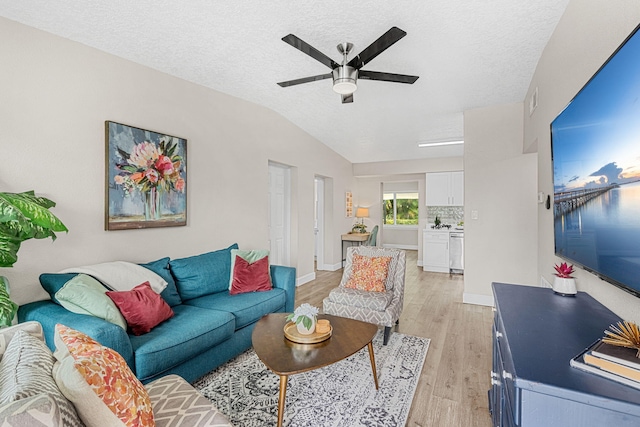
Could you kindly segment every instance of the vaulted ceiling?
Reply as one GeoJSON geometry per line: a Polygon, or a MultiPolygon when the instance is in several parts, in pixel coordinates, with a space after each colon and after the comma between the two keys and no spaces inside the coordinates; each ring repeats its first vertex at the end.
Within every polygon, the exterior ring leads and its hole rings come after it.
{"type": "Polygon", "coordinates": [[[233,1],[211,0],[178,1],[162,0],[118,0],[105,2],[93,0],[0,0],[0,16],[32,26],[204,86],[262,105],[276,111],[354,163],[462,155],[462,146],[417,148],[418,142],[459,139],[463,137],[463,112],[468,109],[508,103],[522,102],[542,51],[566,7],[568,0],[438,0],[371,1],[349,2],[342,0],[311,1],[307,0],[233,1]],[[420,76],[413,85],[359,79],[353,103],[342,104],[329,79],[283,88],[277,82],[326,73],[327,67],[281,40],[286,35],[292,33],[337,62],[342,60],[335,46],[346,41],[354,44],[353,53],[357,54],[395,25],[408,34],[362,69],[420,76]]]}

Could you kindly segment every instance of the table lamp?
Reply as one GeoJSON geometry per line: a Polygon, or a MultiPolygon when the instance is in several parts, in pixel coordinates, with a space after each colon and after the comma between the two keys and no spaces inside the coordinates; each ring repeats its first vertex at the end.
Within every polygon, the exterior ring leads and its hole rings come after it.
{"type": "Polygon", "coordinates": [[[360,218],[361,220],[361,224],[363,224],[364,218],[368,218],[369,216],[369,209],[367,208],[362,207],[358,207],[356,211],[356,218],[360,218]]]}

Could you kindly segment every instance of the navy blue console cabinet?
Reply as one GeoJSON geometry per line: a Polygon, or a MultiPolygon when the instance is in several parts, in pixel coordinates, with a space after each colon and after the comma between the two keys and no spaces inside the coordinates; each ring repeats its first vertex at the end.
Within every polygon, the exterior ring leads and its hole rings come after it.
{"type": "Polygon", "coordinates": [[[563,427],[608,426],[623,427],[640,426],[640,391],[605,378],[571,367],[569,361],[603,335],[609,325],[621,319],[586,293],[580,292],[574,297],[563,297],[546,288],[492,283],[496,309],[493,330],[493,363],[489,396],[489,406],[494,426],[547,427],[556,426],[563,427]]]}

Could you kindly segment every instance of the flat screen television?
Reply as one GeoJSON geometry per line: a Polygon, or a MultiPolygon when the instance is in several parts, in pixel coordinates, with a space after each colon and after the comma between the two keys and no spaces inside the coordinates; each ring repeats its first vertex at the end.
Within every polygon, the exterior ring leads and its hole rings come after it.
{"type": "Polygon", "coordinates": [[[554,192],[554,235],[556,255],[639,297],[640,293],[640,32],[637,27],[551,124],[552,156],[554,192]]]}

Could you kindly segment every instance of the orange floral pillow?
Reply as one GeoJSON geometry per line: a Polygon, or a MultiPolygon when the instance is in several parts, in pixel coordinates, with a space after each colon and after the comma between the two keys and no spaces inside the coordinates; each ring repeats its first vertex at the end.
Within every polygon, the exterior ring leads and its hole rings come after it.
{"type": "Polygon", "coordinates": [[[58,323],[55,329],[55,341],[56,347],[55,356],[58,361],[54,367],[54,377],[61,391],[75,406],[82,420],[87,427],[100,426],[154,427],[155,423],[150,398],[145,388],[134,375],[121,355],[109,348],[101,345],[86,335],[58,323]]]}
{"type": "Polygon", "coordinates": [[[352,261],[352,267],[351,276],[344,287],[367,291],[381,292],[385,292],[385,283],[389,268],[391,257],[370,257],[354,254],[352,261]]]}

